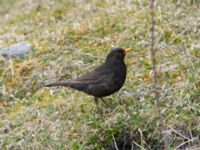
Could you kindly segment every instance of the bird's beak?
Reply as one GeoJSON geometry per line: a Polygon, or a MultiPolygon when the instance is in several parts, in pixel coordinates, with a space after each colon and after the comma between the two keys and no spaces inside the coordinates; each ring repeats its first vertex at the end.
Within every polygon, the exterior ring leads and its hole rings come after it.
{"type": "Polygon", "coordinates": [[[126,48],[125,50],[124,48],[125,54],[126,54],[131,51],[132,51],[132,48],[126,48]]]}

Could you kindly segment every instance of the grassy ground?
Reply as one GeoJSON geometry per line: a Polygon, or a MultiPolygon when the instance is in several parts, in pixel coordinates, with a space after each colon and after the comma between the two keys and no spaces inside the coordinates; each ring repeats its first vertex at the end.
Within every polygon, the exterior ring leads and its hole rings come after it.
{"type": "MultiPolygon", "coordinates": [[[[147,0],[130,0],[126,1],[118,0],[75,0],[33,0],[8,1],[0,0],[0,47],[5,47],[20,41],[26,41],[32,43],[33,51],[23,58],[15,58],[11,59],[0,57],[0,149],[49,149],[103,149],[109,144],[123,136],[127,131],[131,135],[134,142],[147,149],[154,149],[163,143],[158,127],[158,121],[155,100],[152,92],[152,68],[149,49],[150,41],[150,26],[149,5],[147,0]],[[102,63],[111,47],[131,47],[135,50],[125,59],[128,66],[128,73],[125,86],[117,93],[105,99],[111,106],[113,111],[107,111],[105,107],[101,106],[105,112],[103,118],[97,113],[92,97],[80,92],[63,88],[43,88],[42,85],[49,82],[74,78],[102,63]]],[[[161,0],[156,2],[156,42],[159,82],[162,110],[166,129],[163,137],[168,144],[168,149],[183,148],[199,148],[200,124],[200,32],[200,4],[198,0],[161,0]]]]}

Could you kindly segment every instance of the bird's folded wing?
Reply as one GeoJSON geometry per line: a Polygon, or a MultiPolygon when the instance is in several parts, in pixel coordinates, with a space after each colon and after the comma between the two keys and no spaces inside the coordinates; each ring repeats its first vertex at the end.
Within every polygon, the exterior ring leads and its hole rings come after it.
{"type": "Polygon", "coordinates": [[[98,69],[97,67],[97,69],[91,72],[89,72],[87,73],[75,80],[73,81],[77,82],[89,84],[96,84],[108,82],[112,79],[113,75],[114,75],[112,71],[107,69],[98,69]]]}

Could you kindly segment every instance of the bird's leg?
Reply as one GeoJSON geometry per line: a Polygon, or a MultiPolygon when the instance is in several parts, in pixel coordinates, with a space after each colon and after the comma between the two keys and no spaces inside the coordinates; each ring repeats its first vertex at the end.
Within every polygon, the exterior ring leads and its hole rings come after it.
{"type": "Polygon", "coordinates": [[[102,113],[101,112],[101,108],[100,110],[98,103],[98,98],[96,97],[94,97],[94,101],[96,105],[98,112],[102,113]]]}
{"type": "Polygon", "coordinates": [[[104,106],[105,104],[107,108],[105,108],[109,111],[112,111],[112,109],[108,104],[103,98],[100,98],[104,104],[104,106]]]}
{"type": "Polygon", "coordinates": [[[104,104],[108,107],[110,106],[105,102],[105,100],[103,98],[100,98],[104,104]]]}

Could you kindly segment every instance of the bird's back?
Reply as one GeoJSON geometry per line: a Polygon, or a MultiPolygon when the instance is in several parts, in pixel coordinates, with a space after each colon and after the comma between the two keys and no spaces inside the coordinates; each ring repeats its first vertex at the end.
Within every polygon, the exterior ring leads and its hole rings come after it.
{"type": "Polygon", "coordinates": [[[116,65],[110,66],[107,64],[102,64],[102,65],[95,69],[94,71],[87,73],[79,78],[75,80],[71,81],[69,81],[71,87],[84,92],[88,94],[92,95],[96,97],[104,97],[112,94],[117,91],[123,86],[126,76],[126,68],[125,64],[121,64],[117,66],[116,65]]]}

